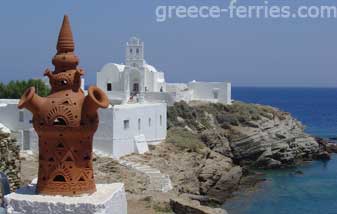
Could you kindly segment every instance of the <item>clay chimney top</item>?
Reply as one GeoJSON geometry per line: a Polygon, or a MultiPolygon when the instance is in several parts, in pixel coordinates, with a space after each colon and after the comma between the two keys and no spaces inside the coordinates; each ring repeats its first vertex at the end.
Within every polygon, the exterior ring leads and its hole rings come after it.
{"type": "Polygon", "coordinates": [[[73,52],[75,48],[75,46],[72,33],[70,24],[69,19],[67,15],[65,15],[63,21],[62,26],[60,30],[57,45],[57,49],[58,53],[73,52]]]}
{"type": "Polygon", "coordinates": [[[74,53],[75,45],[68,16],[66,15],[65,14],[63,21],[59,34],[56,49],[57,47],[57,52],[55,56],[53,57],[52,62],[55,66],[55,69],[54,73],[65,72],[68,70],[76,69],[77,66],[79,62],[79,60],[75,55],[74,53]]]}

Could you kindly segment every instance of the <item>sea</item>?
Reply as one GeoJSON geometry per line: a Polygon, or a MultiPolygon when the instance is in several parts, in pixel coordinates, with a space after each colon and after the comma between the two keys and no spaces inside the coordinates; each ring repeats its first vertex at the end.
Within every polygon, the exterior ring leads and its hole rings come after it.
{"type": "MultiPolygon", "coordinates": [[[[223,206],[230,214],[337,214],[337,155],[333,155],[331,161],[313,161],[291,169],[275,170],[265,170],[261,172],[265,174],[266,180],[257,185],[257,187],[249,191],[236,193],[234,197],[226,202],[223,206]]],[[[234,87],[232,90],[232,99],[252,103],[258,103],[273,106],[290,113],[304,124],[306,132],[315,136],[325,138],[336,142],[337,132],[337,88],[276,88],[234,87]]]]}

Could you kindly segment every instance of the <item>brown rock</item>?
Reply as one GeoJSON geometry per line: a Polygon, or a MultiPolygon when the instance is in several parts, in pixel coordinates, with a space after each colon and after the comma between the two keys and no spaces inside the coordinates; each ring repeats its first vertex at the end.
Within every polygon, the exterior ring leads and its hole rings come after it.
{"type": "Polygon", "coordinates": [[[173,198],[175,199],[170,199],[170,204],[171,208],[175,214],[227,214],[227,212],[225,210],[217,208],[212,208],[200,205],[200,203],[196,201],[189,200],[184,198],[173,198]]]}

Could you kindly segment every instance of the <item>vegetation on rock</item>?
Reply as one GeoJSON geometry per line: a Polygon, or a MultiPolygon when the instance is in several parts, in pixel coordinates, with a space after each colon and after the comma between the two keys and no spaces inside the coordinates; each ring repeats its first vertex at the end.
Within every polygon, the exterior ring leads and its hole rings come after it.
{"type": "Polygon", "coordinates": [[[168,135],[166,141],[168,143],[174,144],[174,145],[183,150],[185,150],[191,152],[200,152],[200,149],[204,148],[205,146],[200,140],[200,138],[196,135],[191,132],[187,131],[186,129],[180,128],[173,128],[168,131],[168,135]]]}

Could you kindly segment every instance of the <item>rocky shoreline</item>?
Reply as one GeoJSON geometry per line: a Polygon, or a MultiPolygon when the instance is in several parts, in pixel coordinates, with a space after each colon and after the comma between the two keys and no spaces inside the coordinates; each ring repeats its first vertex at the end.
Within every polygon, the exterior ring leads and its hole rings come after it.
{"type": "Polygon", "coordinates": [[[331,152],[336,152],[337,148],[336,144],[315,138],[305,133],[303,125],[288,113],[273,107],[247,103],[237,102],[230,106],[219,104],[203,103],[199,102],[188,104],[181,102],[169,108],[169,135],[166,142],[181,148],[186,152],[192,150],[180,140],[177,136],[182,135],[184,139],[191,139],[196,138],[193,143],[199,140],[206,150],[211,150],[205,157],[205,164],[199,167],[196,174],[199,184],[199,194],[205,196],[212,201],[221,203],[233,194],[233,192],[239,189],[243,190],[251,187],[260,181],[264,180],[262,175],[254,172],[254,169],[273,169],[293,167],[305,161],[318,160],[329,160],[331,152]],[[222,170],[220,166],[225,166],[219,159],[228,158],[227,163],[230,163],[229,168],[222,170]],[[193,137],[187,134],[181,134],[182,129],[186,132],[191,133],[193,137]]]}
{"type": "Polygon", "coordinates": [[[245,191],[265,179],[261,173],[256,173],[254,169],[273,169],[293,167],[303,162],[314,160],[328,160],[331,152],[335,152],[337,148],[335,144],[314,138],[304,132],[304,126],[289,114],[273,107],[237,102],[230,106],[220,104],[202,103],[195,103],[187,104],[182,102],[168,108],[168,120],[169,128],[166,142],[151,149],[151,151],[143,155],[131,155],[125,158],[136,162],[140,162],[161,170],[170,176],[177,196],[187,198],[205,205],[211,205],[221,204],[233,195],[236,190],[245,191]]]}

